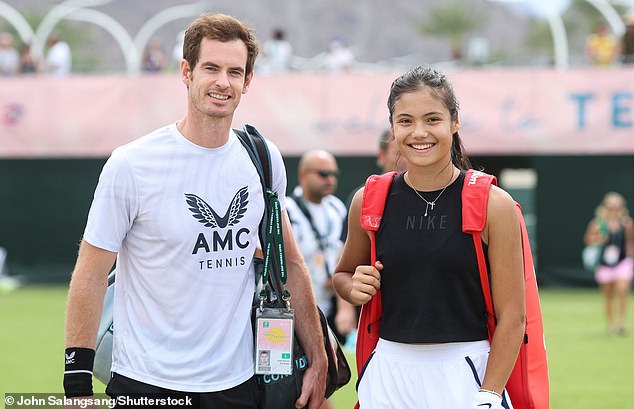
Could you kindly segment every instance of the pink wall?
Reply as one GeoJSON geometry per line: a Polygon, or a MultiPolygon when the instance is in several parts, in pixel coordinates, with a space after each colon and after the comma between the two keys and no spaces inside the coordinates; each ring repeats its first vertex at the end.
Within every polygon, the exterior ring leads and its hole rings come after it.
{"type": "MultiPolygon", "coordinates": [[[[446,71],[460,100],[461,135],[469,154],[634,154],[634,68],[561,70],[466,70],[446,71]]],[[[179,120],[186,111],[186,91],[177,74],[134,76],[72,77],[68,78],[26,77],[0,78],[0,157],[107,157],[113,148],[165,124],[179,120]]],[[[390,84],[399,73],[334,75],[298,73],[284,76],[257,76],[235,115],[235,127],[247,122],[255,125],[267,137],[275,142],[284,154],[295,155],[314,147],[325,148],[339,155],[374,155],[379,132],[388,124],[386,102],[390,84]]]]}

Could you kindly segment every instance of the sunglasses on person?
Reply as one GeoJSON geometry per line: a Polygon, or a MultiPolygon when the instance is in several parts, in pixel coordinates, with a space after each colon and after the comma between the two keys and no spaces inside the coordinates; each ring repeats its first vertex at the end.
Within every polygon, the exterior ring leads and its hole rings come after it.
{"type": "Polygon", "coordinates": [[[314,169],[310,169],[307,171],[316,173],[322,178],[327,178],[331,176],[333,176],[336,178],[340,177],[339,176],[339,171],[337,170],[332,170],[314,169]]]}

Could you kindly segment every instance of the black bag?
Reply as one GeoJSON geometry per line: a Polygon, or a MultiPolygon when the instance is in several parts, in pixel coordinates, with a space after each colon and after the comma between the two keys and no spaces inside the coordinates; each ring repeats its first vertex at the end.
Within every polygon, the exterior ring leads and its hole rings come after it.
{"type": "MultiPolygon", "coordinates": [[[[281,409],[290,408],[295,408],[295,402],[301,393],[302,383],[304,373],[308,366],[308,360],[301,345],[298,338],[295,333],[293,347],[293,373],[289,375],[280,375],[276,374],[266,375],[256,375],[262,398],[262,409],[268,409],[279,408],[281,409]]],[[[271,284],[267,284],[267,289],[268,297],[261,302],[259,294],[257,291],[253,301],[252,316],[252,327],[255,328],[256,316],[257,310],[261,308],[284,308],[285,306],[281,296],[281,292],[271,289],[271,284]]],[[[254,263],[256,267],[256,277],[261,277],[264,263],[262,259],[255,259],[254,263]]]]}
{"type": "MultiPolygon", "coordinates": [[[[286,302],[285,292],[279,279],[280,264],[285,265],[281,233],[277,235],[278,241],[275,247],[269,237],[273,238],[272,230],[274,224],[271,219],[276,217],[272,203],[277,199],[272,191],[270,159],[267,146],[262,137],[254,127],[246,125],[243,131],[238,131],[239,138],[247,150],[259,173],[265,198],[265,210],[261,224],[259,234],[262,245],[271,249],[278,248],[282,249],[282,254],[277,253],[274,257],[269,257],[270,263],[269,267],[272,271],[266,282],[262,282],[264,263],[262,259],[254,259],[257,284],[264,289],[263,293],[256,291],[252,310],[252,320],[255,325],[256,312],[258,308],[279,308],[290,307],[290,303],[286,302]]],[[[256,375],[262,398],[262,409],[276,409],[295,408],[295,403],[301,392],[303,376],[309,364],[298,336],[295,333],[293,351],[294,366],[292,375],[256,375]]],[[[341,346],[328,323],[322,311],[316,306],[320,318],[324,344],[328,359],[328,371],[326,385],[325,398],[330,397],[335,391],[348,383],[351,377],[350,368],[341,346]]],[[[277,252],[269,250],[269,255],[277,252]]]]}
{"type": "MultiPolygon", "coordinates": [[[[295,403],[301,392],[303,376],[309,363],[297,334],[295,334],[294,339],[293,352],[294,366],[292,375],[255,375],[261,392],[263,409],[295,409],[295,403]]],[[[326,384],[325,398],[329,398],[334,392],[348,383],[351,377],[351,371],[344,352],[336,336],[328,324],[325,316],[321,310],[317,307],[321,325],[324,344],[328,360],[328,368],[326,384]]],[[[253,302],[252,315],[252,323],[255,328],[256,311],[261,307],[268,308],[285,308],[285,303],[282,298],[282,292],[279,286],[279,281],[272,276],[270,277],[267,291],[268,297],[261,303],[260,298],[257,292],[253,302]]],[[[263,260],[255,259],[256,275],[260,276],[263,269],[263,260]]]]}
{"type": "Polygon", "coordinates": [[[328,324],[326,318],[321,310],[317,307],[319,313],[324,340],[325,347],[328,359],[328,372],[327,376],[325,397],[328,398],[337,390],[346,385],[351,380],[351,371],[344,352],[340,343],[332,328],[328,324]]]}

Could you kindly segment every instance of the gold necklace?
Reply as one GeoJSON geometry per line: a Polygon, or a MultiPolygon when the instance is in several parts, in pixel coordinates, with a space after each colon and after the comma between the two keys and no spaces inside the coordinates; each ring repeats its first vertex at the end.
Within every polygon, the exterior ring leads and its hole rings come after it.
{"type": "MultiPolygon", "coordinates": [[[[441,191],[436,198],[432,201],[428,201],[413,187],[411,183],[407,180],[406,181],[408,185],[416,194],[419,197],[426,203],[425,214],[424,212],[424,217],[427,217],[429,208],[431,205],[431,210],[433,211],[437,201],[439,199],[446,189],[451,183],[453,179],[453,175],[454,171],[452,169],[452,174],[449,182],[441,191]]],[[[405,178],[409,179],[407,174],[405,178]]]]}

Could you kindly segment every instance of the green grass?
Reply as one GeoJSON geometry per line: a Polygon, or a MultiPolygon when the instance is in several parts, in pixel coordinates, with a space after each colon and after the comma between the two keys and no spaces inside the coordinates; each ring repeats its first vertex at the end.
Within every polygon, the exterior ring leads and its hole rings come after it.
{"type": "MultiPolygon", "coordinates": [[[[545,324],[551,382],[551,408],[556,409],[634,409],[634,332],[624,337],[606,335],[601,297],[597,290],[567,290],[541,289],[541,298],[545,324]]],[[[0,395],[7,393],[60,393],[63,367],[63,328],[66,287],[25,287],[9,293],[0,294],[0,395]]],[[[332,397],[337,409],[351,408],[356,400],[354,388],[355,375],[351,382],[332,397]]],[[[95,380],[95,392],[102,393],[105,387],[95,380]]],[[[634,329],[634,312],[630,313],[628,325],[630,329],[634,329]]],[[[354,366],[354,358],[351,354],[348,361],[354,366]]]]}
{"type": "Polygon", "coordinates": [[[634,318],[631,310],[628,318],[629,336],[608,336],[604,318],[602,299],[598,290],[574,291],[544,291],[540,294],[544,319],[551,386],[551,408],[600,409],[634,409],[634,332],[634,318]]]}

